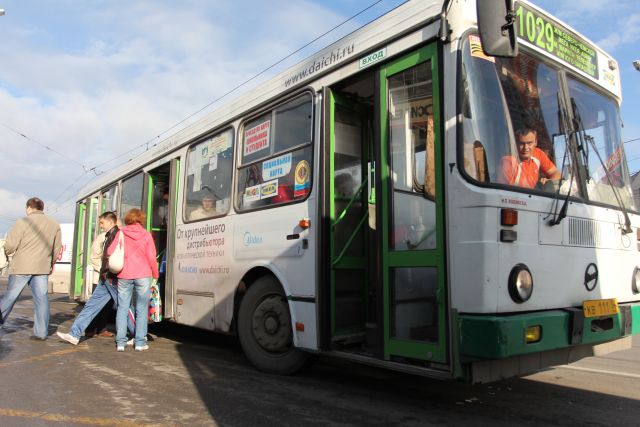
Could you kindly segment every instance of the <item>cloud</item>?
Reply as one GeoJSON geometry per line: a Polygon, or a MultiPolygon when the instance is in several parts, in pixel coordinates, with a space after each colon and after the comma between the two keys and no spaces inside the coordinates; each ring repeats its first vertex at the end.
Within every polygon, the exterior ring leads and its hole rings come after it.
{"type": "Polygon", "coordinates": [[[25,203],[28,198],[25,194],[18,192],[14,192],[0,188],[0,231],[0,238],[4,238],[6,232],[15,222],[19,218],[25,215],[25,203]]]}
{"type": "Polygon", "coordinates": [[[636,44],[640,41],[640,14],[634,14],[624,19],[623,24],[616,27],[616,31],[596,43],[606,51],[612,51],[623,45],[636,44]]]}
{"type": "MultiPolygon", "coordinates": [[[[0,122],[88,167],[93,166],[148,140],[233,87],[343,20],[343,16],[311,1],[235,2],[203,2],[192,0],[177,7],[174,2],[162,1],[120,2],[107,8],[74,2],[35,5],[25,1],[12,6],[11,19],[3,20],[0,77],[0,122]]],[[[28,195],[37,195],[45,200],[48,208],[72,198],[66,209],[55,213],[56,218],[66,223],[73,219],[73,200],[78,189],[91,178],[76,162],[68,161],[0,125],[0,170],[4,171],[0,185],[0,206],[22,206],[28,195]]],[[[351,23],[270,72],[270,76],[354,29],[356,25],[351,23]]],[[[8,226],[0,222],[0,235],[8,226]]],[[[8,215],[21,215],[13,209],[8,215]]]]}

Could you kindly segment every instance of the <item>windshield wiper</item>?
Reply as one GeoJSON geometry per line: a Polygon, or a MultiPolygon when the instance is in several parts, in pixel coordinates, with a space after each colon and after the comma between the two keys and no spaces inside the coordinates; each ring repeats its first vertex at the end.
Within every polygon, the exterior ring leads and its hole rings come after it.
{"type": "MultiPolygon", "coordinates": [[[[570,152],[571,138],[568,114],[567,109],[559,92],[557,95],[558,104],[559,124],[564,136],[565,149],[561,169],[561,182],[566,167],[568,156],[570,156],[570,152]],[[568,134],[570,138],[566,138],[568,134]]],[[[560,198],[561,185],[559,182],[552,206],[553,218],[547,223],[551,226],[559,225],[566,216],[568,207],[568,201],[570,197],[574,178],[574,166],[570,170],[569,187],[559,214],[557,210],[560,198]]]]}
{"type": "MultiPolygon", "coordinates": [[[[608,183],[612,190],[619,207],[622,211],[625,224],[621,229],[623,234],[627,234],[632,233],[631,222],[623,202],[614,183],[614,181],[597,148],[593,137],[587,134],[582,121],[577,104],[572,96],[571,102],[574,118],[574,120],[579,138],[585,146],[583,144],[583,152],[586,152],[586,161],[588,161],[589,143],[593,148],[595,153],[604,171],[608,181],[608,183]]],[[[587,170],[587,182],[591,179],[587,170]]]]}
{"type": "Polygon", "coordinates": [[[591,180],[589,169],[589,144],[585,142],[591,137],[587,135],[582,122],[575,99],[572,96],[571,101],[571,105],[574,119],[573,120],[573,129],[576,136],[576,140],[578,152],[582,155],[583,164],[585,176],[585,183],[591,180]]]}

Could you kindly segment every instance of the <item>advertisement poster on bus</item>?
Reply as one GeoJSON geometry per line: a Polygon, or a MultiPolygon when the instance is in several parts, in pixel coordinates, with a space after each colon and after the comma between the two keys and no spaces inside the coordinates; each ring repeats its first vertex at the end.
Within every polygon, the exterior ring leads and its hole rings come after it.
{"type": "Polygon", "coordinates": [[[253,127],[249,128],[244,131],[244,156],[250,155],[257,152],[265,149],[269,147],[270,139],[270,127],[271,121],[267,120],[253,127]]]}

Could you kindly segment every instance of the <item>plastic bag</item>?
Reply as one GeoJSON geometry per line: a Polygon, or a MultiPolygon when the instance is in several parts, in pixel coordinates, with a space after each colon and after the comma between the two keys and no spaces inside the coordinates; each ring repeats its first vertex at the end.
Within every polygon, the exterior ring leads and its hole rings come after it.
{"type": "Polygon", "coordinates": [[[155,278],[151,284],[150,291],[148,319],[150,323],[154,322],[158,322],[162,321],[162,305],[159,286],[158,287],[158,282],[155,278]]]}

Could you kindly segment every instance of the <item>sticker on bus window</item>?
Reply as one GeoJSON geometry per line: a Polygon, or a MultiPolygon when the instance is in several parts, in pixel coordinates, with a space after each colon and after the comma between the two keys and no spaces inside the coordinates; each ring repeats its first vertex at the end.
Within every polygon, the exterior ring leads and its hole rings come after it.
{"type": "Polygon", "coordinates": [[[208,145],[203,145],[201,149],[201,154],[202,164],[203,164],[208,161],[209,155],[210,157],[209,152],[208,145]]]}
{"type": "Polygon", "coordinates": [[[210,155],[213,155],[221,153],[225,151],[231,147],[231,141],[227,132],[220,135],[211,139],[209,143],[209,149],[210,155]]]}
{"type": "Polygon", "coordinates": [[[481,42],[480,37],[476,35],[469,35],[469,39],[471,56],[487,60],[491,62],[495,63],[495,57],[488,56],[484,53],[481,42]]]}
{"type": "Polygon", "coordinates": [[[270,119],[244,131],[244,156],[252,154],[265,149],[269,147],[270,135],[270,119]]]}
{"type": "Polygon", "coordinates": [[[262,162],[262,177],[264,181],[267,181],[276,178],[282,177],[287,175],[290,173],[292,165],[292,155],[293,154],[290,153],[262,162]]]}
{"type": "Polygon", "coordinates": [[[259,200],[261,195],[260,186],[261,185],[255,185],[257,186],[248,187],[245,189],[243,197],[243,203],[247,203],[259,200]]]}
{"type": "Polygon", "coordinates": [[[305,160],[301,160],[297,165],[295,169],[295,174],[294,197],[302,197],[306,195],[309,190],[310,184],[310,164],[305,160]]]}
{"type": "Polygon", "coordinates": [[[271,181],[263,183],[260,187],[260,197],[261,199],[265,199],[273,197],[277,195],[278,193],[278,179],[276,179],[271,181]]]}
{"type": "Polygon", "coordinates": [[[218,159],[218,154],[213,154],[209,159],[209,171],[212,171],[217,169],[218,159]]]}

